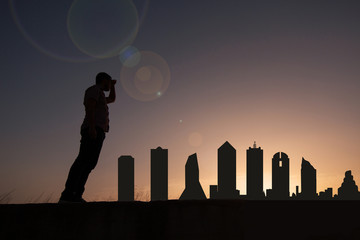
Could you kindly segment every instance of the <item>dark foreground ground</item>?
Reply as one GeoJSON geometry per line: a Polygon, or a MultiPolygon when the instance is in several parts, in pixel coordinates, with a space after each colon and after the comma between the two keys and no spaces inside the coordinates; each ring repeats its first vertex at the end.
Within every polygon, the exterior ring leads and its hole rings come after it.
{"type": "Polygon", "coordinates": [[[0,205],[0,239],[44,239],[48,240],[89,239],[105,240],[118,239],[237,239],[309,239],[339,240],[348,239],[360,240],[360,201],[260,201],[226,200],[180,201],[142,202],[100,202],[81,204],[37,204],[15,205],[0,205]]]}

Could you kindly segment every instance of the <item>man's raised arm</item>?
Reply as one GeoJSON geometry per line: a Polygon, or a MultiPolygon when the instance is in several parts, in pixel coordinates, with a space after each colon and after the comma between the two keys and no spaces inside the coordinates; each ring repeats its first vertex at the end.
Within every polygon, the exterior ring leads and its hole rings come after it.
{"type": "Polygon", "coordinates": [[[111,80],[111,84],[109,96],[107,98],[106,96],[106,101],[107,103],[111,103],[115,101],[116,97],[115,88],[116,80],[111,80]]]}

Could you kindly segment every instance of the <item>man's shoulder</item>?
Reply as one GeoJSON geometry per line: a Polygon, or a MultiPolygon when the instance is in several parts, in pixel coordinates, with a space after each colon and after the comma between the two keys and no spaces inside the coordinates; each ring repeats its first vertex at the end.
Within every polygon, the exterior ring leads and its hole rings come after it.
{"type": "Polygon", "coordinates": [[[101,91],[101,90],[96,84],[94,85],[93,85],[87,88],[85,92],[92,91],[101,91]]]}
{"type": "Polygon", "coordinates": [[[97,85],[93,85],[86,89],[85,94],[86,96],[87,94],[94,95],[104,95],[104,94],[101,88],[97,85]]]}
{"type": "Polygon", "coordinates": [[[95,84],[96,85],[90,86],[90,87],[86,89],[84,99],[84,103],[86,99],[92,98],[96,100],[97,101],[105,98],[105,95],[103,91],[99,86],[95,84]]]}

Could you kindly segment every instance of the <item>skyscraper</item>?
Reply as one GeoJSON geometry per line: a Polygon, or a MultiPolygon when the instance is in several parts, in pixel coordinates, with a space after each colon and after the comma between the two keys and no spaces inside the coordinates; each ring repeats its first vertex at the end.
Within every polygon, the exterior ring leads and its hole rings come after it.
{"type": "Polygon", "coordinates": [[[199,169],[198,164],[197,157],[196,153],[190,156],[189,156],[185,166],[185,188],[179,199],[180,200],[187,200],[202,199],[206,199],[206,196],[199,181],[199,169]]]}
{"type": "Polygon", "coordinates": [[[127,156],[123,155],[118,158],[118,201],[134,201],[134,158],[131,156],[127,156]]]}
{"type": "Polygon", "coordinates": [[[288,155],[282,152],[278,152],[273,156],[272,163],[272,190],[271,192],[272,198],[277,199],[285,199],[289,198],[290,193],[289,190],[289,160],[288,155]]]}
{"type": "Polygon", "coordinates": [[[151,149],[151,201],[162,200],[168,200],[168,149],[163,149],[159,147],[155,149],[151,149]]]}
{"type": "Polygon", "coordinates": [[[303,158],[302,157],[301,172],[301,199],[314,199],[317,197],[316,186],[316,169],[307,161],[303,158]]]}
{"type": "Polygon", "coordinates": [[[256,148],[256,143],[255,141],[252,149],[250,146],[247,152],[247,197],[251,199],[261,199],[264,197],[263,188],[263,151],[260,147],[256,148]]]}
{"type": "Polygon", "coordinates": [[[227,141],[218,149],[218,178],[217,195],[216,193],[217,198],[222,198],[231,199],[239,197],[239,192],[236,188],[236,151],[234,147],[227,141]]]}
{"type": "Polygon", "coordinates": [[[359,200],[360,198],[360,194],[358,190],[358,187],[355,182],[352,175],[351,170],[349,170],[345,172],[345,177],[341,187],[338,188],[338,197],[339,199],[348,200],[359,200]]]}

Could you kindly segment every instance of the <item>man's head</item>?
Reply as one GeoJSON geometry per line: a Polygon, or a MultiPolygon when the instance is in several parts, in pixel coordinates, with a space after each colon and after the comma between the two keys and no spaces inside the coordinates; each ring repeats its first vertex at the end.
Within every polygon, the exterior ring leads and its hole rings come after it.
{"type": "Polygon", "coordinates": [[[111,81],[112,79],[110,75],[104,72],[101,72],[96,75],[96,84],[104,91],[109,91],[111,86],[111,81]]]}

